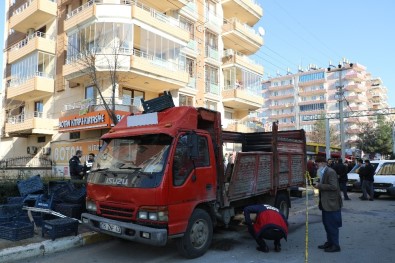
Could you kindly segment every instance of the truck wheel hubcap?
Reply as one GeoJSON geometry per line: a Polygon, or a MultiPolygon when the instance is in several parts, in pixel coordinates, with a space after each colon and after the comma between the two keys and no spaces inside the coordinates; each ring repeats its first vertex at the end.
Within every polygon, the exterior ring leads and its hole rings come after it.
{"type": "Polygon", "coordinates": [[[200,248],[204,246],[207,240],[208,234],[208,228],[206,223],[202,220],[198,220],[200,221],[196,221],[194,225],[192,227],[190,236],[192,245],[196,248],[200,248]]]}

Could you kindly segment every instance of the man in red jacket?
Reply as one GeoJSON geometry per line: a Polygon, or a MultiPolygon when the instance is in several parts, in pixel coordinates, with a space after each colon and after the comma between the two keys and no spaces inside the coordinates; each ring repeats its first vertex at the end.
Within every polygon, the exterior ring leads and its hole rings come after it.
{"type": "Polygon", "coordinates": [[[270,250],[263,239],[274,240],[274,245],[276,253],[281,251],[281,246],[280,241],[282,238],[287,239],[288,229],[288,223],[285,217],[280,213],[278,209],[269,205],[265,204],[263,205],[254,205],[248,206],[244,208],[245,223],[247,224],[249,233],[253,236],[256,241],[258,245],[257,250],[267,253],[270,250]],[[251,212],[252,213],[256,214],[255,222],[253,223],[250,217],[251,212]]]}

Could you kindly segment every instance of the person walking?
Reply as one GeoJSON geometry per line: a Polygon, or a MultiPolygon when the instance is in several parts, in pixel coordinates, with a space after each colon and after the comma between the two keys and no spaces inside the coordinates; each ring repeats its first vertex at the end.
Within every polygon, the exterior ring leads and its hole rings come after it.
{"type": "Polygon", "coordinates": [[[322,220],[326,233],[326,242],[323,244],[318,246],[319,249],[324,249],[325,252],[340,252],[341,250],[339,243],[339,229],[342,225],[342,218],[341,214],[342,200],[337,176],[336,171],[327,165],[325,158],[319,157],[315,160],[319,168],[319,172],[321,176],[321,180],[313,186],[319,190],[319,208],[322,212],[322,220]]]}
{"type": "Polygon", "coordinates": [[[77,150],[75,155],[69,160],[69,168],[70,176],[72,180],[81,180],[83,177],[83,166],[81,163],[80,159],[82,156],[82,152],[81,150],[77,150]]]}
{"type": "Polygon", "coordinates": [[[267,253],[269,249],[264,239],[274,240],[274,249],[277,253],[281,251],[281,245],[280,241],[282,238],[287,239],[288,231],[288,223],[286,219],[282,213],[276,208],[266,204],[262,205],[261,204],[257,205],[251,205],[244,208],[245,223],[247,224],[248,230],[251,235],[256,241],[258,245],[257,250],[267,253]],[[251,212],[256,214],[255,222],[253,223],[250,216],[251,212]]]}
{"type": "Polygon", "coordinates": [[[362,190],[363,194],[361,198],[361,200],[368,200],[367,195],[369,195],[369,200],[372,201],[374,200],[374,186],[373,188],[374,179],[375,169],[369,160],[365,160],[365,164],[363,176],[362,190]]]}
{"type": "MultiPolygon", "coordinates": [[[[366,171],[364,163],[362,159],[358,159],[358,169],[357,167],[356,171],[359,175],[360,182],[359,187],[362,191],[362,186],[364,178],[366,175],[366,171]]],[[[363,195],[362,195],[358,198],[363,198],[363,195]]]]}
{"type": "Polygon", "coordinates": [[[348,177],[347,172],[348,174],[348,169],[347,167],[343,162],[341,158],[339,158],[334,168],[338,176],[339,183],[340,189],[343,192],[344,200],[351,200],[348,195],[347,190],[347,185],[348,177]]]}

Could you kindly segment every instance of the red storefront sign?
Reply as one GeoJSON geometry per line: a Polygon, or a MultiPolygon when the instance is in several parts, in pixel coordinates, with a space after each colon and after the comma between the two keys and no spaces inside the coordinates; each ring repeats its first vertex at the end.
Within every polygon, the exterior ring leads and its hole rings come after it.
{"type": "MultiPolygon", "coordinates": [[[[59,132],[71,132],[85,130],[92,130],[110,128],[114,125],[113,124],[109,115],[106,110],[96,111],[80,115],[79,114],[71,115],[59,118],[59,132]]],[[[130,115],[130,112],[122,111],[115,111],[118,121],[122,119],[125,116],[130,115]]]]}

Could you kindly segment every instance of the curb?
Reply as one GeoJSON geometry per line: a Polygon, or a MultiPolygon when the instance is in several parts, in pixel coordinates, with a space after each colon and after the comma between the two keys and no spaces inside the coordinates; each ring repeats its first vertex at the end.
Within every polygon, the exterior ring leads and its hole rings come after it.
{"type": "Polygon", "coordinates": [[[0,263],[11,262],[24,259],[41,256],[47,255],[53,253],[63,251],[72,248],[92,244],[103,241],[112,239],[112,237],[110,236],[94,232],[87,232],[76,236],[66,237],[60,238],[53,241],[51,240],[47,240],[22,246],[13,247],[4,249],[0,251],[0,263]]]}

